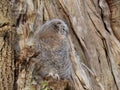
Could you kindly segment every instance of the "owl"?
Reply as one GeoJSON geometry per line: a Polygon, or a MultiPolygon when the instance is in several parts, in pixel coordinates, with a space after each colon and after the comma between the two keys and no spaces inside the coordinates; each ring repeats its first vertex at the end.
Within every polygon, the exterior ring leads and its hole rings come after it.
{"type": "Polygon", "coordinates": [[[35,62],[35,65],[33,75],[39,77],[46,78],[44,77],[50,76],[55,79],[59,79],[59,80],[63,79],[67,79],[69,80],[71,76],[72,72],[72,64],[69,55],[70,49],[69,40],[68,42],[69,29],[68,27],[63,20],[57,19],[53,19],[49,21],[48,21],[41,26],[40,30],[36,31],[33,35],[34,36],[30,38],[27,43],[29,45],[33,45],[34,49],[37,49],[35,50],[40,52],[39,53],[36,57],[30,58],[32,59],[30,60],[35,62]]]}

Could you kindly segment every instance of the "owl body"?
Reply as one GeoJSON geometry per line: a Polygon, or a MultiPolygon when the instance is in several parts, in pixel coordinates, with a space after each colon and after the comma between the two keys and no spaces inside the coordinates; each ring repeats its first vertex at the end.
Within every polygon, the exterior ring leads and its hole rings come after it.
{"type": "Polygon", "coordinates": [[[58,75],[60,79],[70,79],[72,71],[72,64],[69,57],[69,50],[70,48],[68,38],[67,39],[68,33],[69,31],[67,26],[62,20],[58,19],[54,19],[52,20],[47,22],[42,26],[40,30],[35,33],[33,38],[34,45],[35,43],[36,50],[40,51],[39,55],[33,59],[37,61],[37,63],[35,65],[34,74],[38,76],[45,77],[48,75],[53,75],[53,77],[57,75],[58,75]]]}

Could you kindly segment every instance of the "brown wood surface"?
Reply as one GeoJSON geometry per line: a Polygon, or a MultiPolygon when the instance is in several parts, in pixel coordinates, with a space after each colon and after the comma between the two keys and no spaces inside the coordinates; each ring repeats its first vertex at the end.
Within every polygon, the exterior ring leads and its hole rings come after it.
{"type": "MultiPolygon", "coordinates": [[[[0,90],[39,90],[40,86],[34,82],[32,74],[33,70],[33,63],[29,63],[25,61],[23,57],[22,58],[18,55],[26,55],[26,51],[21,51],[26,45],[25,43],[28,37],[30,31],[35,31],[39,30],[42,24],[47,21],[52,19],[57,18],[61,19],[65,21],[69,27],[70,31],[69,40],[71,48],[70,57],[72,61],[74,70],[73,76],[74,86],[77,90],[120,90],[120,32],[119,28],[120,26],[120,0],[62,0],[5,0],[1,0],[0,3],[0,90]]],[[[50,79],[50,82],[45,86],[54,90],[65,90],[65,88],[70,88],[66,90],[72,90],[70,86],[68,81],[61,80],[56,82],[50,79]]]]}

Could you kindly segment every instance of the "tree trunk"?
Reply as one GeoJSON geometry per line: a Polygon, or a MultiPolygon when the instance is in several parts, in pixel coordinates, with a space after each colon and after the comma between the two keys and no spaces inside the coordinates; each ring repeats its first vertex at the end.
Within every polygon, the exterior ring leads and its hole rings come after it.
{"type": "MultiPolygon", "coordinates": [[[[26,41],[31,31],[35,31],[39,30],[43,23],[47,21],[52,19],[57,18],[61,19],[65,21],[69,27],[70,31],[69,40],[71,48],[70,52],[70,56],[73,66],[74,73],[72,73],[74,77],[73,79],[74,85],[75,90],[120,90],[120,60],[119,62],[120,56],[120,41],[119,43],[120,37],[119,33],[120,21],[119,23],[120,17],[120,11],[119,13],[120,5],[120,1],[118,0],[60,0],[5,0],[7,1],[1,0],[0,3],[0,61],[0,90],[39,90],[40,85],[36,84],[32,75],[33,71],[33,64],[30,62],[26,62],[23,56],[26,56],[26,51],[22,51],[26,46],[26,41]],[[110,6],[110,11],[109,9],[110,6]],[[21,56],[22,53],[22,58],[21,56]]],[[[53,81],[47,82],[46,81],[41,85],[44,89],[42,90],[49,90],[50,87],[53,90],[73,90],[71,86],[68,81],[63,80],[57,81],[53,81]]]]}
{"type": "Polygon", "coordinates": [[[11,18],[11,3],[10,5],[9,0],[3,1],[5,0],[1,0],[0,3],[0,90],[13,90],[14,86],[14,68],[15,70],[14,63],[14,49],[13,51],[14,43],[14,38],[15,32],[14,34],[15,30],[14,23],[11,18]]]}

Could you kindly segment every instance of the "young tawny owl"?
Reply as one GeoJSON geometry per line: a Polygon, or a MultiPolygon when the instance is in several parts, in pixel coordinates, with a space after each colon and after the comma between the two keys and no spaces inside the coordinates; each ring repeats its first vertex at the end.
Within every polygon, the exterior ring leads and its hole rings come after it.
{"type": "Polygon", "coordinates": [[[69,49],[70,47],[68,39],[69,30],[67,25],[62,20],[58,19],[55,19],[51,20],[42,25],[39,31],[36,31],[31,39],[29,39],[28,44],[29,45],[30,43],[34,44],[36,50],[39,51],[39,55],[34,58],[30,59],[36,62],[33,74],[39,76],[43,78],[47,76],[51,76],[56,79],[68,79],[68,81],[71,77],[72,69],[72,64],[69,57],[69,49]]]}

